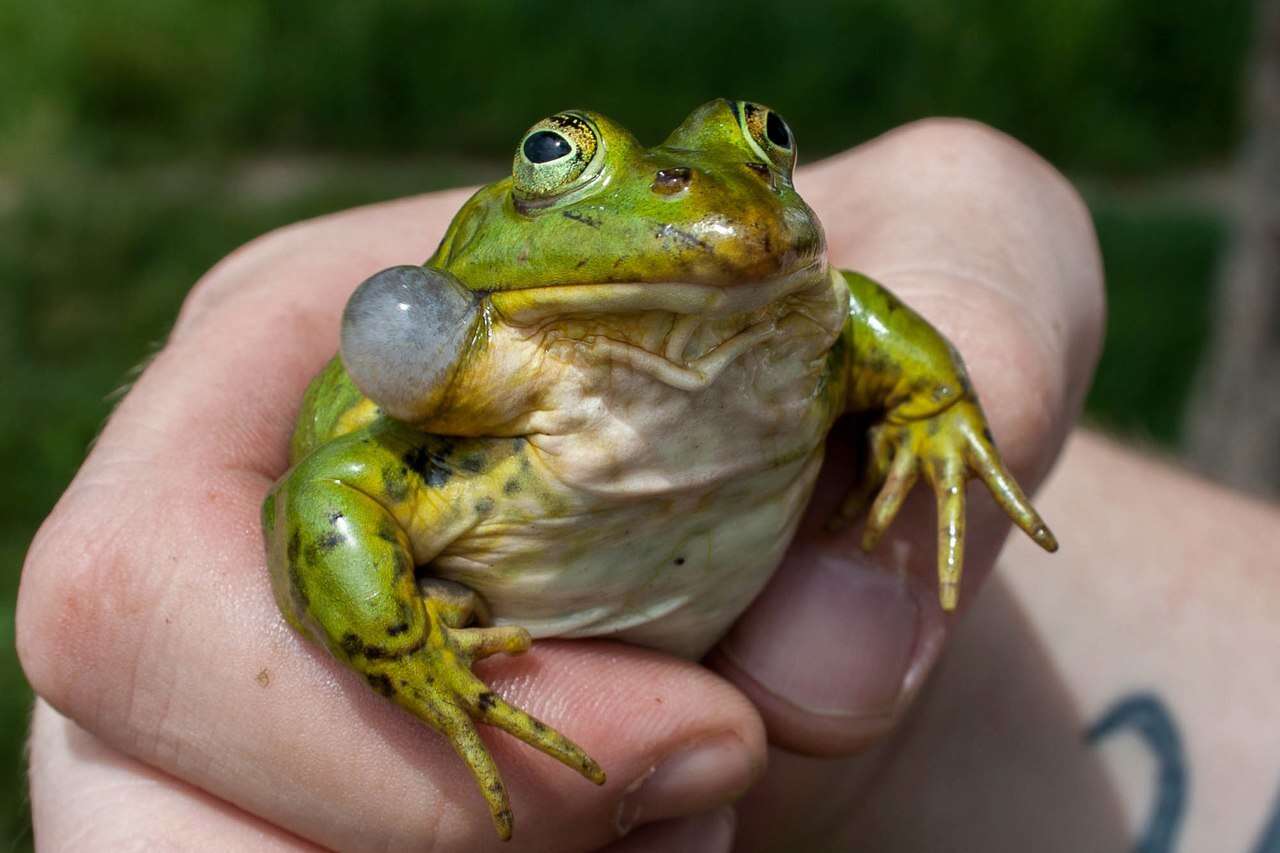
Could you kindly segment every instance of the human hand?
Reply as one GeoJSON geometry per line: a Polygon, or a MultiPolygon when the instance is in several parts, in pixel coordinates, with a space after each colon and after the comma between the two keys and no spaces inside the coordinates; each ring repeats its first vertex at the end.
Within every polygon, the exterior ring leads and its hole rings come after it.
{"type": "MultiPolygon", "coordinates": [[[[203,816],[211,808],[238,830],[294,833],[333,847],[403,846],[482,849],[497,842],[469,778],[445,745],[287,629],[274,608],[262,563],[256,507],[270,480],[282,471],[293,409],[307,380],[335,348],[341,303],[364,274],[425,253],[463,196],[450,193],[357,210],[287,229],[241,250],[211,272],[188,300],[170,342],[123,403],[30,551],[20,602],[19,642],[25,668],[38,691],[111,754],[116,779],[165,770],[160,781],[203,816]]],[[[712,660],[743,694],[705,669],[619,644],[540,642],[529,656],[486,664],[483,675],[501,693],[583,744],[609,771],[611,784],[600,790],[503,737],[490,740],[520,816],[518,843],[531,849],[591,849],[616,837],[618,821],[650,824],[623,843],[669,846],[674,834],[701,830],[727,844],[732,830],[720,808],[743,792],[765,765],[761,714],[778,746],[821,755],[844,755],[885,734],[900,717],[944,641],[945,623],[922,583],[875,571],[853,552],[853,537],[827,538],[810,524],[782,572],[712,660]],[[806,709],[778,697],[816,696],[806,709]],[[712,751],[679,754],[698,744],[712,751]]],[[[1097,343],[1097,267],[1088,224],[1062,181],[1011,142],[967,125],[918,125],[803,173],[799,184],[829,229],[834,261],[876,275],[936,323],[965,356],[1006,458],[1027,485],[1042,476],[1078,408],[1097,343]]],[[[801,795],[821,779],[809,770],[799,779],[784,763],[757,788],[771,805],[743,816],[745,841],[767,846],[754,821],[766,816],[777,833],[798,821],[815,828],[846,812],[856,789],[819,806],[801,795]]],[[[933,534],[929,513],[909,506],[878,554],[906,553],[911,578],[930,577],[933,534]]],[[[1007,524],[987,501],[973,500],[969,525],[968,590],[990,566],[1007,524]]],[[[42,709],[54,738],[36,737],[33,765],[72,742],[71,729],[42,709]]],[[[67,810],[41,809],[41,785],[33,783],[33,809],[41,832],[52,831],[67,810]]],[[[54,772],[70,774],[75,762],[51,761],[54,772]]],[[[815,503],[821,510],[834,486],[823,486],[815,503]]],[[[832,470],[847,449],[834,445],[832,470]]]]}

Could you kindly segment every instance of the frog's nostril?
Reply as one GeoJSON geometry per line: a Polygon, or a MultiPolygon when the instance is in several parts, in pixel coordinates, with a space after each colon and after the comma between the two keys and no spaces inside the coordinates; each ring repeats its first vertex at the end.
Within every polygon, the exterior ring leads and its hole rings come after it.
{"type": "Polygon", "coordinates": [[[691,181],[692,171],[689,167],[682,166],[665,168],[658,171],[651,186],[652,191],[662,194],[674,194],[686,188],[691,181]]]}

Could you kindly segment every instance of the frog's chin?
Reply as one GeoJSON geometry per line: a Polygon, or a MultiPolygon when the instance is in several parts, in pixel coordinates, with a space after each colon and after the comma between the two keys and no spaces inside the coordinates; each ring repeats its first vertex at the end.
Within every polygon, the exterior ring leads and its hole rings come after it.
{"type": "Polygon", "coordinates": [[[491,292],[488,299],[502,320],[516,326],[537,325],[558,317],[588,314],[626,314],[650,311],[666,311],[678,315],[706,316],[752,312],[826,279],[829,270],[824,257],[789,272],[760,281],[740,283],[729,287],[688,282],[619,282],[555,285],[491,292]]]}

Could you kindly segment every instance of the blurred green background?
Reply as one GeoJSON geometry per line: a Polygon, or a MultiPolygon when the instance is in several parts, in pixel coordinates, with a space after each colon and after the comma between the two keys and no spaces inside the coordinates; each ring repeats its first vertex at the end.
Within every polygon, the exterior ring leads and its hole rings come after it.
{"type": "Polygon", "coordinates": [[[243,0],[101,0],[97,3],[0,3],[0,388],[0,461],[10,480],[0,492],[1,595],[0,715],[0,830],[16,850],[30,847],[20,751],[31,697],[12,654],[12,604],[22,558],[31,535],[73,473],[131,368],[161,344],[185,292],[222,254],[272,227],[351,205],[490,178],[506,170],[517,135],[540,116],[574,104],[605,111],[654,143],[695,104],[722,94],[761,100],[779,108],[797,131],[805,160],[845,148],[907,120],[938,114],[969,115],[1025,140],[1078,181],[1094,211],[1106,260],[1111,311],[1106,352],[1089,405],[1091,418],[1144,439],[1171,446],[1206,331],[1210,281],[1225,240],[1225,174],[1238,140],[1252,10],[1244,0],[1049,0],[1017,4],[985,0],[865,0],[836,4],[741,1],[734,3],[467,2],[260,3],[243,0]]]}

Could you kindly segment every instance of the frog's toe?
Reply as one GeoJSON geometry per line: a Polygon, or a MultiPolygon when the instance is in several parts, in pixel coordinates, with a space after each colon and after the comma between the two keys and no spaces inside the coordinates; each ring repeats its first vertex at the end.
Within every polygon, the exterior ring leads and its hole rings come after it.
{"type": "Polygon", "coordinates": [[[982,411],[974,400],[963,399],[935,415],[894,425],[884,424],[880,428],[890,448],[887,474],[871,508],[864,531],[862,545],[865,550],[874,549],[898,513],[906,497],[920,475],[924,475],[935,496],[937,512],[937,565],[940,602],[946,611],[957,607],[963,565],[966,515],[965,484],[970,477],[981,478],[1005,513],[1036,542],[1050,552],[1058,548],[1055,538],[1006,469],[991,438],[982,411]]]}
{"type": "Polygon", "coordinates": [[[605,778],[599,766],[568,738],[502,699],[470,670],[475,659],[499,652],[517,653],[528,649],[531,640],[525,629],[508,627],[451,629],[437,622],[424,648],[388,664],[370,679],[398,703],[442,733],[470,769],[489,808],[497,833],[506,840],[512,833],[512,816],[508,796],[495,762],[476,730],[476,723],[492,724],[600,784],[605,778]]]}
{"type": "Polygon", "coordinates": [[[572,741],[527,713],[515,707],[491,691],[486,689],[468,698],[468,709],[476,719],[505,731],[578,772],[595,784],[605,783],[605,775],[600,766],[572,741]]]}
{"type": "Polygon", "coordinates": [[[845,529],[864,515],[886,482],[895,452],[890,431],[882,425],[870,430],[868,453],[864,473],[845,496],[838,510],[827,522],[828,531],[836,532],[845,529]]]}
{"type": "Polygon", "coordinates": [[[903,446],[894,456],[882,486],[872,505],[865,525],[861,544],[864,550],[870,551],[874,549],[899,511],[907,495],[916,482],[919,472],[918,460],[909,447],[903,446]]]}
{"type": "Polygon", "coordinates": [[[472,660],[479,660],[498,653],[513,654],[521,654],[530,648],[532,641],[527,629],[514,626],[501,626],[497,627],[456,629],[452,633],[453,639],[460,652],[472,660]]]}
{"type": "Polygon", "coordinates": [[[980,441],[971,442],[968,454],[970,465],[979,478],[984,482],[1000,507],[1024,532],[1046,551],[1053,552],[1058,549],[1058,543],[1055,536],[1032,506],[1012,475],[1005,468],[996,449],[985,434],[980,441]]]}

